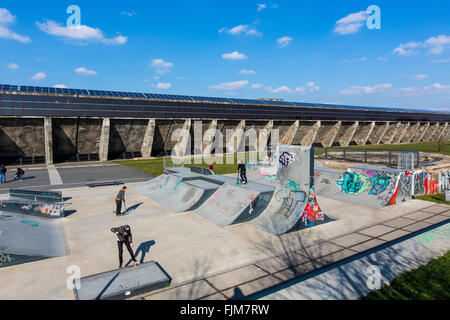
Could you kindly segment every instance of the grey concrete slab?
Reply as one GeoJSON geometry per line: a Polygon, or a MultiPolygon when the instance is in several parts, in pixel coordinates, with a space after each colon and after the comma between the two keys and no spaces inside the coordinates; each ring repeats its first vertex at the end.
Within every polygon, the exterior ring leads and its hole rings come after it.
{"type": "Polygon", "coordinates": [[[216,294],[211,295],[201,299],[199,300],[211,300],[216,301],[227,300],[227,299],[224,295],[220,293],[216,293],[216,294]]]}
{"type": "Polygon", "coordinates": [[[268,276],[263,278],[240,285],[237,287],[227,290],[223,292],[225,296],[229,299],[234,300],[240,300],[247,296],[253,294],[262,290],[281,283],[282,281],[272,276],[268,276]]]}
{"type": "Polygon", "coordinates": [[[154,262],[150,262],[133,267],[103,273],[82,278],[74,283],[79,284],[79,288],[74,288],[77,300],[114,300],[125,299],[168,286],[171,280],[158,263],[154,262]]]}
{"type": "Polygon", "coordinates": [[[65,256],[67,253],[64,236],[61,224],[59,220],[49,219],[9,212],[0,212],[0,253],[6,256],[11,256],[11,259],[5,263],[0,263],[0,268],[27,262],[34,259],[38,259],[65,256]]]}
{"type": "Polygon", "coordinates": [[[394,228],[401,228],[408,225],[415,223],[417,221],[413,220],[404,218],[399,218],[395,219],[385,222],[382,223],[383,225],[394,228]]]}
{"type": "Polygon", "coordinates": [[[386,234],[395,230],[395,228],[390,227],[381,225],[377,225],[363,230],[358,231],[358,233],[373,237],[378,237],[384,234],[386,234]]]}
{"type": "Polygon", "coordinates": [[[381,240],[388,241],[392,241],[407,235],[411,233],[411,232],[403,230],[397,230],[379,237],[381,240]]]}
{"type": "Polygon", "coordinates": [[[322,267],[321,263],[315,262],[307,262],[307,263],[297,266],[288,269],[274,274],[272,275],[282,280],[283,282],[291,280],[302,276],[322,267]]]}
{"type": "Polygon", "coordinates": [[[257,266],[266,271],[272,274],[304,263],[305,263],[311,260],[302,255],[295,253],[290,254],[282,255],[282,256],[270,259],[260,262],[256,263],[257,266]]]}
{"type": "Polygon", "coordinates": [[[190,283],[174,288],[163,291],[155,294],[144,296],[144,300],[193,300],[200,299],[204,297],[210,296],[217,293],[217,290],[216,290],[204,280],[199,280],[194,282],[190,283]]]}
{"type": "Polygon", "coordinates": [[[423,222],[433,224],[437,224],[444,221],[449,220],[450,220],[450,216],[441,215],[437,215],[430,218],[423,220],[423,222]]]}
{"type": "Polygon", "coordinates": [[[386,241],[381,240],[377,239],[373,239],[366,242],[362,243],[359,244],[350,248],[352,250],[360,253],[371,249],[386,243],[386,241]]]}
{"type": "Polygon", "coordinates": [[[421,211],[434,214],[439,214],[444,212],[448,210],[449,210],[450,207],[449,206],[445,207],[439,206],[432,206],[432,207],[421,209],[421,211]]]}
{"type": "Polygon", "coordinates": [[[415,232],[428,227],[432,225],[431,224],[423,222],[417,222],[417,223],[407,226],[401,229],[403,229],[411,232],[415,232]]]}
{"type": "Polygon", "coordinates": [[[419,221],[421,221],[429,218],[433,216],[434,214],[427,213],[419,211],[412,213],[405,216],[403,217],[405,218],[414,220],[419,221]]]}
{"type": "Polygon", "coordinates": [[[440,214],[442,215],[449,216],[450,218],[450,210],[447,211],[442,213],[440,214]]]}
{"type": "Polygon", "coordinates": [[[308,247],[302,250],[297,250],[298,253],[307,257],[312,260],[335,252],[340,251],[345,248],[338,245],[328,242],[323,243],[308,247]]]}
{"type": "Polygon", "coordinates": [[[369,236],[357,233],[351,233],[353,234],[346,235],[342,237],[328,241],[333,243],[342,247],[348,247],[353,246],[356,244],[367,241],[371,239],[369,236]]]}
{"type": "Polygon", "coordinates": [[[262,270],[255,266],[251,265],[231,271],[208,278],[207,277],[208,282],[216,288],[220,290],[225,290],[229,288],[234,287],[242,283],[248,282],[262,277],[268,275],[268,273],[262,270]]]}
{"type": "Polygon", "coordinates": [[[334,263],[352,256],[357,254],[357,252],[351,250],[345,249],[344,250],[337,252],[327,256],[316,259],[316,261],[320,263],[325,265],[334,263]]]}

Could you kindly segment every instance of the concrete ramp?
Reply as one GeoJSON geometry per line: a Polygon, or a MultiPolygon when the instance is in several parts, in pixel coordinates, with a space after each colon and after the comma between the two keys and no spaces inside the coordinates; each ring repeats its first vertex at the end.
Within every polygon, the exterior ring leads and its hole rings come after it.
{"type": "Polygon", "coordinates": [[[65,256],[67,253],[62,227],[59,220],[41,218],[13,212],[6,212],[2,211],[0,214],[0,268],[8,267],[19,264],[55,257],[65,256]]]}
{"type": "Polygon", "coordinates": [[[157,262],[150,262],[133,267],[103,273],[82,278],[74,281],[75,287],[74,291],[77,300],[120,300],[125,299],[166,287],[170,284],[171,279],[157,262]]]}
{"type": "Polygon", "coordinates": [[[373,208],[380,208],[398,203],[403,201],[407,201],[412,198],[412,183],[414,175],[395,169],[369,166],[351,167],[346,171],[335,170],[322,167],[315,171],[316,189],[317,194],[334,199],[357,204],[373,208]]]}
{"type": "Polygon", "coordinates": [[[318,205],[312,186],[313,184],[313,170],[312,172],[313,155],[310,147],[286,146],[279,146],[274,154],[270,163],[262,163],[254,164],[249,166],[249,179],[253,179],[272,185],[276,188],[273,197],[265,210],[256,218],[249,222],[257,227],[275,235],[280,235],[290,231],[310,227],[325,222],[329,221],[318,205]]]}
{"type": "Polygon", "coordinates": [[[249,190],[233,185],[227,184],[223,184],[204,204],[194,211],[197,214],[209,220],[222,227],[247,221],[259,215],[269,202],[272,195],[272,193],[260,193],[253,190],[249,190]]]}
{"type": "MultiPolygon", "coordinates": [[[[208,191],[208,188],[202,188],[195,185],[195,183],[185,183],[182,178],[176,176],[171,174],[164,174],[137,187],[137,190],[151,199],[157,202],[171,211],[177,213],[189,211],[197,207],[206,200],[207,197],[213,193],[208,191]]],[[[217,189],[220,186],[216,186],[217,189]]]]}

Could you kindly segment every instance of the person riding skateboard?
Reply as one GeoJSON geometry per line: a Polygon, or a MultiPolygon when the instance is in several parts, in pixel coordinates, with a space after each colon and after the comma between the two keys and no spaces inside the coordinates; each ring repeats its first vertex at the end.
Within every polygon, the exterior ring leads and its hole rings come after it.
{"type": "Polygon", "coordinates": [[[248,184],[247,178],[246,175],[246,165],[240,161],[239,160],[237,171],[240,172],[240,177],[243,184],[248,184]]]}
{"type": "Polygon", "coordinates": [[[138,264],[133,251],[132,248],[134,245],[130,226],[127,225],[111,229],[111,232],[115,233],[117,238],[119,254],[119,269],[121,269],[123,265],[123,244],[125,244],[135,266],[139,265],[138,264]]]}
{"type": "Polygon", "coordinates": [[[122,214],[122,201],[124,204],[126,210],[125,193],[128,187],[124,186],[125,187],[121,188],[118,194],[115,199],[116,203],[116,214],[117,216],[122,214]]]}

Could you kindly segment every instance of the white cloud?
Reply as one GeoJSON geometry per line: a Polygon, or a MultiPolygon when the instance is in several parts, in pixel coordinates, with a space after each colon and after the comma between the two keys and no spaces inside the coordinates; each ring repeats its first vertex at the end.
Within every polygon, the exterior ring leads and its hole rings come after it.
{"type": "Polygon", "coordinates": [[[277,41],[280,47],[283,48],[287,47],[292,40],[293,40],[292,38],[288,36],[284,36],[284,37],[279,38],[277,41]]]}
{"type": "Polygon", "coordinates": [[[90,76],[97,75],[97,72],[93,71],[94,70],[89,70],[84,67],[80,67],[76,69],[75,68],[75,72],[78,74],[86,76],[90,76]]]}
{"type": "Polygon", "coordinates": [[[110,45],[124,45],[128,41],[127,37],[120,35],[116,37],[112,38],[106,38],[103,33],[99,28],[93,28],[88,26],[82,25],[78,27],[70,27],[64,26],[56,22],[48,20],[44,23],[35,22],[40,30],[48,34],[61,37],[67,40],[74,40],[90,42],[98,43],[102,43],[110,45]]]}
{"type": "Polygon", "coordinates": [[[15,63],[10,63],[8,66],[9,69],[14,70],[18,70],[19,68],[19,66],[15,63]]]}
{"type": "Polygon", "coordinates": [[[446,49],[450,48],[450,35],[440,35],[436,37],[431,37],[423,42],[419,42],[413,41],[406,44],[401,44],[391,52],[402,56],[409,55],[418,53],[417,49],[421,47],[428,48],[428,53],[433,54],[439,54],[443,53],[446,49]]]}
{"type": "Polygon", "coordinates": [[[293,91],[287,86],[282,86],[275,88],[274,88],[270,86],[265,88],[268,92],[275,93],[290,93],[293,91]]]}
{"type": "Polygon", "coordinates": [[[46,75],[44,72],[40,72],[36,74],[31,78],[31,80],[38,81],[46,79],[47,76],[46,75]]]}
{"type": "Polygon", "coordinates": [[[412,79],[416,80],[420,80],[427,79],[429,76],[425,74],[420,74],[413,76],[412,79]]]}
{"type": "Polygon", "coordinates": [[[131,17],[137,15],[137,12],[133,11],[129,12],[127,11],[123,11],[122,10],[121,15],[125,15],[131,17]]]}
{"type": "Polygon", "coordinates": [[[416,87],[402,88],[395,91],[394,94],[396,96],[404,96],[413,97],[430,95],[443,94],[450,94],[450,85],[443,85],[439,83],[435,83],[435,84],[429,86],[421,87],[423,88],[416,87]]]}
{"type": "Polygon", "coordinates": [[[229,29],[225,27],[220,29],[218,33],[221,33],[225,32],[233,35],[244,34],[254,36],[261,37],[264,35],[255,28],[248,25],[239,25],[229,29]]]}
{"type": "Polygon", "coordinates": [[[300,94],[304,94],[306,93],[306,89],[303,87],[297,87],[294,91],[294,93],[300,94]]]}
{"type": "Polygon", "coordinates": [[[239,74],[244,75],[254,75],[256,74],[254,70],[241,69],[239,72],[239,74]]]}
{"type": "Polygon", "coordinates": [[[388,59],[384,57],[378,57],[377,60],[382,62],[386,62],[388,59]]]}
{"type": "Polygon", "coordinates": [[[316,92],[320,91],[320,87],[318,86],[313,82],[309,82],[307,83],[308,91],[311,92],[316,92]]]}
{"type": "Polygon", "coordinates": [[[358,58],[346,59],[341,61],[342,63],[357,62],[363,62],[367,61],[367,57],[361,57],[363,58],[358,58]]]}
{"type": "Polygon", "coordinates": [[[57,84],[52,87],[54,88],[59,88],[64,89],[68,87],[64,84],[57,84]]]}
{"type": "Polygon", "coordinates": [[[237,52],[239,51],[233,51],[235,52],[224,54],[223,53],[222,58],[226,60],[241,60],[248,59],[248,57],[244,54],[237,52]]]}
{"type": "Polygon", "coordinates": [[[373,94],[386,92],[392,88],[392,84],[389,84],[385,83],[387,84],[379,84],[371,87],[369,86],[353,86],[341,91],[340,92],[341,95],[350,95],[369,94],[373,94]]]}
{"type": "Polygon", "coordinates": [[[257,7],[257,12],[259,12],[267,8],[267,5],[265,4],[258,4],[257,7]]]}
{"type": "Polygon", "coordinates": [[[171,71],[174,67],[174,64],[170,62],[167,62],[162,59],[153,59],[150,65],[150,67],[156,69],[157,74],[163,74],[171,72],[171,71]]]}
{"type": "Polygon", "coordinates": [[[342,35],[353,34],[358,32],[363,26],[365,21],[367,21],[369,14],[367,11],[361,11],[356,13],[352,13],[341,19],[336,22],[336,26],[334,30],[334,32],[342,35]]]}
{"type": "Polygon", "coordinates": [[[263,85],[258,83],[257,84],[253,84],[251,85],[251,89],[259,89],[263,87],[263,85]]]}
{"type": "Polygon", "coordinates": [[[171,83],[163,83],[161,82],[157,84],[156,87],[158,89],[168,90],[169,89],[173,86],[172,85],[171,83]]]}
{"type": "Polygon", "coordinates": [[[31,41],[30,37],[20,35],[12,31],[5,26],[12,23],[16,22],[16,17],[12,15],[10,11],[4,8],[0,8],[0,38],[3,38],[12,40],[24,43],[30,43],[31,41]]]}
{"type": "Polygon", "coordinates": [[[249,82],[246,80],[242,80],[240,81],[230,82],[222,83],[217,85],[213,85],[209,87],[210,89],[215,90],[234,91],[242,89],[248,86],[249,82]]]}

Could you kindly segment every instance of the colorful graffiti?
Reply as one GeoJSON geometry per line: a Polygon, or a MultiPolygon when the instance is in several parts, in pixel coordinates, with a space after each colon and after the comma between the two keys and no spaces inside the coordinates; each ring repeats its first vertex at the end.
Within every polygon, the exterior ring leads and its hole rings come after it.
{"type": "Polygon", "coordinates": [[[279,160],[280,164],[285,167],[290,166],[288,165],[294,161],[295,161],[295,155],[293,155],[290,153],[286,151],[280,155],[279,160]]]}
{"type": "Polygon", "coordinates": [[[308,198],[306,206],[304,211],[302,215],[302,221],[305,225],[307,227],[311,227],[319,223],[324,221],[324,214],[319,205],[316,198],[315,191],[314,189],[311,189],[308,198]]]}
{"type": "Polygon", "coordinates": [[[292,191],[296,192],[301,191],[301,186],[294,181],[291,181],[285,186],[286,190],[291,191],[292,191]]]}
{"type": "Polygon", "coordinates": [[[48,204],[44,204],[37,206],[36,209],[39,213],[43,215],[54,216],[60,216],[64,214],[64,205],[48,204]]]}
{"type": "Polygon", "coordinates": [[[382,193],[386,190],[389,185],[391,181],[391,177],[386,176],[377,174],[372,175],[372,177],[368,177],[362,174],[355,173],[351,172],[344,172],[342,181],[337,181],[337,185],[341,186],[341,191],[349,194],[358,195],[368,191],[369,195],[378,195],[382,193]]]}

